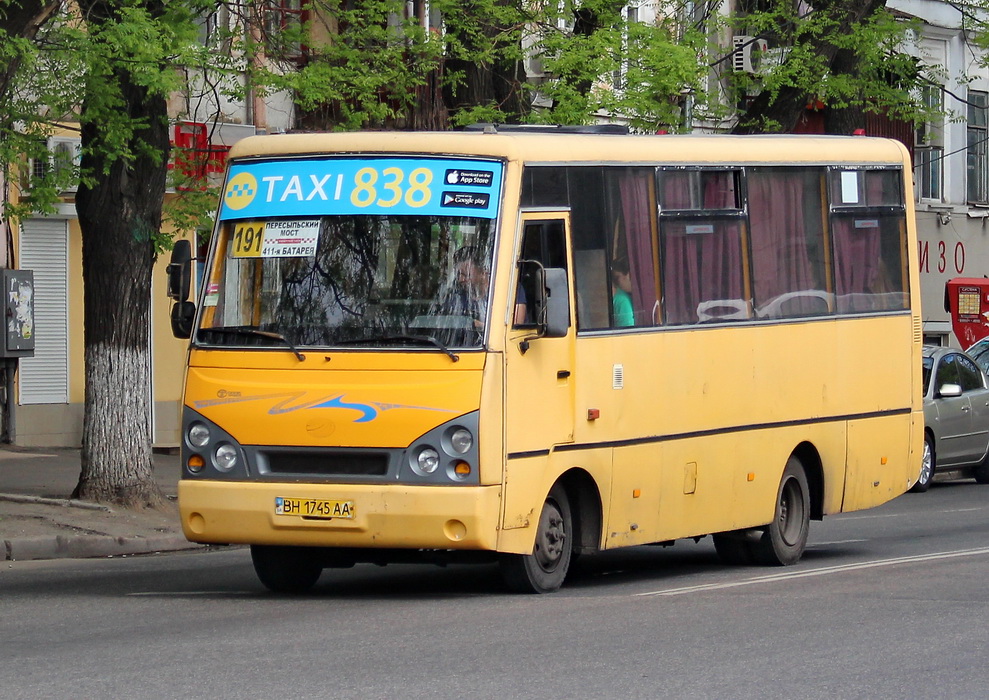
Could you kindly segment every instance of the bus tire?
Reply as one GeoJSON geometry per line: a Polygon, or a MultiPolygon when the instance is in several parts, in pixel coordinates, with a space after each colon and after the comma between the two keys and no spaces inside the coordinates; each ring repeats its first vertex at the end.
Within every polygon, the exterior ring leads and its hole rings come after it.
{"type": "Polygon", "coordinates": [[[735,531],[716,534],[712,535],[714,546],[719,559],[724,563],[730,565],[748,565],[753,563],[753,555],[750,542],[745,538],[746,531],[735,531]]]}
{"type": "Polygon", "coordinates": [[[528,555],[514,554],[502,554],[499,558],[499,566],[503,579],[510,590],[522,593],[547,593],[559,589],[565,579],[572,557],[572,516],[568,497],[562,486],[558,483],[550,492],[544,504],[540,515],[533,553],[528,555]]]}
{"type": "Polygon", "coordinates": [[[295,594],[303,593],[311,589],[321,575],[322,565],[315,552],[303,547],[256,545],[250,545],[251,556],[255,571],[262,584],[272,592],[295,594]]]}
{"type": "Polygon", "coordinates": [[[805,549],[809,531],[810,508],[808,483],[804,469],[798,458],[791,456],[788,460],[778,489],[774,520],[766,526],[761,537],[750,545],[754,559],[760,564],[779,566],[791,565],[799,561],[805,549]]]}
{"type": "Polygon", "coordinates": [[[929,433],[925,433],[921,467],[917,480],[909,492],[918,493],[926,492],[929,488],[933,479],[936,467],[936,458],[933,439],[929,433]]]}

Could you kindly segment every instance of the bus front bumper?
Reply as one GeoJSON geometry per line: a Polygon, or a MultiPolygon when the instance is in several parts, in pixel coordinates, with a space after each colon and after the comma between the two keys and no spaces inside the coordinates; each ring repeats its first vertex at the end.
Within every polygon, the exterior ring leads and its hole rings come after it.
{"type": "Polygon", "coordinates": [[[248,544],[364,548],[495,550],[500,512],[500,486],[462,487],[431,487],[400,485],[377,485],[229,482],[182,479],[178,486],[178,500],[183,531],[189,541],[216,544],[248,544]],[[316,508],[315,517],[299,514],[299,506],[302,512],[316,508]],[[287,499],[291,499],[293,513],[286,514],[287,499]],[[343,512],[344,517],[325,517],[332,512],[343,512]]]}

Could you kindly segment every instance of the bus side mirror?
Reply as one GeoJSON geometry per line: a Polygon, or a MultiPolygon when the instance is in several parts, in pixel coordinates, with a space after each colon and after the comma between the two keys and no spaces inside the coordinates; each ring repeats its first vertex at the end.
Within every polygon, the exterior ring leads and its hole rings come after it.
{"type": "Polygon", "coordinates": [[[192,264],[191,242],[183,239],[175,241],[170,262],[166,269],[168,287],[167,291],[168,297],[178,302],[185,302],[189,300],[191,286],[192,264]]]}
{"type": "Polygon", "coordinates": [[[171,326],[173,335],[177,338],[182,339],[189,339],[191,335],[195,316],[196,308],[194,303],[190,301],[180,301],[173,305],[171,312],[171,326]]]}
{"type": "Polygon", "coordinates": [[[545,325],[544,336],[554,338],[567,336],[570,324],[569,295],[567,276],[566,270],[562,268],[545,268],[541,292],[545,295],[544,305],[545,313],[544,321],[545,325]]]}

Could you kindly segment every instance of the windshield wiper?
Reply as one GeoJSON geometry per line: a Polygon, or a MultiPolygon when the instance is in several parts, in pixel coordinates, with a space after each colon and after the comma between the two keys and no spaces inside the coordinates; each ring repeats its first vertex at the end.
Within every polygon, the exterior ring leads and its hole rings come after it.
{"type": "Polygon", "coordinates": [[[356,339],[341,340],[334,343],[337,345],[352,345],[366,343],[412,342],[420,344],[432,345],[440,350],[448,356],[454,362],[459,361],[459,356],[448,348],[435,337],[422,335],[414,335],[397,334],[393,335],[372,336],[356,339]]]}
{"type": "Polygon", "coordinates": [[[295,355],[300,361],[304,361],[305,357],[299,349],[287,338],[283,335],[279,333],[271,331],[264,331],[256,328],[246,327],[215,327],[213,328],[201,328],[199,332],[216,333],[226,335],[239,335],[261,337],[276,340],[286,345],[295,355]]]}

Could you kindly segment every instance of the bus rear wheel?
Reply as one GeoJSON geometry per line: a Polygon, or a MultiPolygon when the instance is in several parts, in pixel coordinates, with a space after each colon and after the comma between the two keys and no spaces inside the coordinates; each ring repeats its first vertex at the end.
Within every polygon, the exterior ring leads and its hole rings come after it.
{"type": "Polygon", "coordinates": [[[805,549],[809,531],[810,504],[808,483],[804,469],[799,459],[791,456],[787,462],[777,494],[774,520],[766,526],[761,537],[750,544],[753,557],[758,563],[783,566],[796,563],[801,557],[805,549]]]}
{"type": "Polygon", "coordinates": [[[315,584],[322,572],[322,564],[315,552],[303,547],[256,545],[251,545],[251,556],[255,571],[262,584],[272,592],[297,594],[306,592],[315,584]]]}
{"type": "Polygon", "coordinates": [[[547,593],[559,589],[565,579],[572,557],[572,517],[568,498],[562,486],[558,484],[551,491],[544,504],[540,517],[532,555],[502,554],[499,559],[499,565],[502,576],[509,589],[523,593],[547,593]]]}

